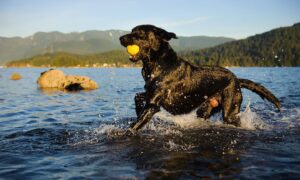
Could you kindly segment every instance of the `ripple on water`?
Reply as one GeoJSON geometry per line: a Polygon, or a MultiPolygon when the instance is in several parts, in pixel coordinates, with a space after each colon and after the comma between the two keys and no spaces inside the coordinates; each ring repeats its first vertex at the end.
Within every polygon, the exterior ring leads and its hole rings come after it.
{"type": "MultiPolygon", "coordinates": [[[[243,91],[244,97],[251,98],[251,105],[243,104],[241,115],[242,127],[238,128],[224,124],[219,114],[207,121],[197,118],[193,113],[182,116],[173,116],[163,111],[159,113],[135,136],[126,136],[126,131],[132,122],[136,120],[134,108],[134,94],[143,90],[143,80],[140,74],[140,69],[64,69],[69,74],[86,74],[94,78],[101,87],[97,91],[72,93],[60,92],[45,93],[36,88],[36,80],[40,73],[47,69],[17,69],[27,77],[16,83],[2,79],[0,85],[0,149],[0,177],[15,179],[25,178],[36,179],[58,179],[87,178],[96,179],[100,178],[113,179],[157,179],[161,178],[172,179],[199,179],[203,178],[214,179],[271,179],[275,177],[295,179],[300,176],[299,163],[300,122],[299,97],[300,91],[298,69],[281,70],[283,68],[233,68],[239,77],[251,79],[269,87],[279,98],[282,103],[283,107],[281,112],[277,112],[271,104],[263,101],[251,92],[243,91]]],[[[0,69],[8,74],[11,69],[0,69]]]]}

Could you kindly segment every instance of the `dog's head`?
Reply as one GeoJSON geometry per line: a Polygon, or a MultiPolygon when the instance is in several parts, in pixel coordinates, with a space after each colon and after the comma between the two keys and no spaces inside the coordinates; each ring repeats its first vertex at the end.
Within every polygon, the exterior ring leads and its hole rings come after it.
{"type": "Polygon", "coordinates": [[[152,25],[141,25],[132,29],[131,33],[125,35],[121,37],[120,36],[120,41],[123,46],[126,47],[132,45],[136,45],[140,48],[139,49],[138,53],[130,56],[130,60],[134,62],[136,62],[139,60],[149,60],[153,53],[155,53],[161,50],[168,42],[170,40],[173,38],[177,39],[176,34],[169,32],[165,31],[165,30],[152,25]]]}

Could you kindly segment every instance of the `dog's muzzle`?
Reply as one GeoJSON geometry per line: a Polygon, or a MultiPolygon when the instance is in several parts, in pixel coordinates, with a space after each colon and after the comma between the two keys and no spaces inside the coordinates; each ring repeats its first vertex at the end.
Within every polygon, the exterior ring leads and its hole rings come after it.
{"type": "Polygon", "coordinates": [[[132,42],[132,38],[130,34],[128,34],[120,37],[120,41],[121,45],[127,48],[127,52],[128,52],[130,56],[129,55],[129,60],[133,62],[135,62],[139,61],[139,60],[138,56],[140,51],[140,47],[132,42]]]}
{"type": "Polygon", "coordinates": [[[130,55],[130,58],[129,56],[130,61],[135,62],[139,61],[138,60],[138,54],[140,50],[140,47],[138,45],[132,44],[134,45],[128,45],[127,47],[127,51],[130,55]]]}

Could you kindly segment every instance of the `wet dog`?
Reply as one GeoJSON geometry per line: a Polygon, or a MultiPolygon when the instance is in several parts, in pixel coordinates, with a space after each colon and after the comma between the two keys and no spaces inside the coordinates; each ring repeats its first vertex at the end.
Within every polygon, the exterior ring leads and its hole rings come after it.
{"type": "Polygon", "coordinates": [[[214,112],[222,110],[223,122],[231,125],[240,126],[240,120],[238,115],[242,101],[242,97],[241,88],[246,88],[254,92],[273,103],[279,109],[281,105],[279,101],[271,92],[261,85],[250,80],[237,78],[232,72],[224,68],[216,66],[195,66],[188,62],[177,56],[176,52],[170,46],[169,41],[173,38],[177,38],[175,34],[151,25],[141,25],[132,29],[132,32],[119,38],[121,43],[124,47],[135,45],[139,47],[138,53],[130,56],[130,60],[134,62],[141,60],[143,64],[142,75],[145,81],[144,92],[136,94],[135,98],[136,112],[138,117],[136,122],[132,124],[130,131],[136,132],[146,124],[152,117],[162,107],[173,115],[184,114],[197,109],[197,116],[201,118],[208,119],[214,112]]]}

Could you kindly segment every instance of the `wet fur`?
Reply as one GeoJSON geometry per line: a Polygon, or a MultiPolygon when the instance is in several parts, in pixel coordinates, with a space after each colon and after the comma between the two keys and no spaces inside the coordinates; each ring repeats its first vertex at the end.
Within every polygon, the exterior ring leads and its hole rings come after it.
{"type": "Polygon", "coordinates": [[[236,115],[240,112],[240,108],[242,101],[242,97],[241,88],[247,88],[257,93],[262,97],[267,99],[280,108],[280,103],[276,97],[268,90],[263,86],[249,80],[243,79],[238,79],[230,70],[216,66],[195,66],[179,57],[171,47],[168,41],[173,38],[177,38],[175,34],[166,31],[152,25],[142,25],[134,28],[131,33],[120,37],[121,44],[125,47],[129,45],[135,44],[140,47],[140,51],[136,56],[129,58],[135,62],[141,59],[143,63],[142,74],[145,81],[145,92],[139,93],[135,96],[136,112],[138,117],[137,122],[132,124],[131,131],[136,132],[146,124],[152,117],[162,107],[174,115],[188,113],[196,109],[198,117],[208,119],[214,112],[222,110],[224,123],[240,126],[240,118],[236,115]],[[208,101],[213,98],[219,102],[218,108],[213,108],[208,101]]]}

